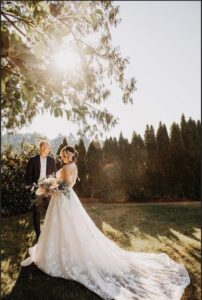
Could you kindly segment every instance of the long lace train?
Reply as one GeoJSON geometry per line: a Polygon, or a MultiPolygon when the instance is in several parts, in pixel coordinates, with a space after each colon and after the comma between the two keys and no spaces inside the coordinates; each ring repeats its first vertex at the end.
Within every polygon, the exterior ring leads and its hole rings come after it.
{"type": "Polygon", "coordinates": [[[185,267],[171,259],[166,253],[151,253],[133,252],[127,251],[121,248],[103,234],[94,223],[85,210],[73,189],[72,188],[70,196],[66,196],[61,192],[56,192],[52,197],[46,215],[41,235],[37,244],[33,247],[29,249],[29,257],[21,263],[22,267],[34,262],[41,270],[50,275],[78,281],[99,295],[104,299],[127,300],[180,300],[185,288],[190,282],[190,277],[185,267]]]}

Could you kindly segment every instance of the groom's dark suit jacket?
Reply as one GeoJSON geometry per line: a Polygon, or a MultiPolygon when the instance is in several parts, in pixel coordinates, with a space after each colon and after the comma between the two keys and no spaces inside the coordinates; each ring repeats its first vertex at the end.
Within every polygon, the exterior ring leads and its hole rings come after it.
{"type": "MultiPolygon", "coordinates": [[[[33,183],[37,183],[40,175],[40,155],[36,155],[36,156],[31,157],[28,162],[26,170],[25,179],[27,185],[32,185],[33,183]]],[[[54,173],[56,173],[56,165],[55,160],[53,157],[49,156],[47,156],[46,175],[47,176],[51,175],[54,173]]]]}

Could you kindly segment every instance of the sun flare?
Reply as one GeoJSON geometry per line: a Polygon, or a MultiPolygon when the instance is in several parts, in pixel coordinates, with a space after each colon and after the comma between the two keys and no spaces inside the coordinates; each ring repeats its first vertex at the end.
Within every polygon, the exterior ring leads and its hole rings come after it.
{"type": "Polygon", "coordinates": [[[64,48],[59,50],[54,54],[53,59],[54,66],[60,71],[63,72],[72,71],[75,69],[79,62],[79,58],[78,56],[72,49],[68,48],[64,48]]]}

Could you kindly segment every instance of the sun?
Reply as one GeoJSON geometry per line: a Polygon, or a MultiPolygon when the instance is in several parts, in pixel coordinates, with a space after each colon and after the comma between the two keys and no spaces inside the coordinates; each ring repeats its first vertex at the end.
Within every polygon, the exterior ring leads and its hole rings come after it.
{"type": "Polygon", "coordinates": [[[59,71],[64,72],[74,71],[74,70],[79,63],[79,59],[78,54],[77,54],[70,48],[60,48],[53,56],[53,61],[54,67],[58,69],[59,71]]]}

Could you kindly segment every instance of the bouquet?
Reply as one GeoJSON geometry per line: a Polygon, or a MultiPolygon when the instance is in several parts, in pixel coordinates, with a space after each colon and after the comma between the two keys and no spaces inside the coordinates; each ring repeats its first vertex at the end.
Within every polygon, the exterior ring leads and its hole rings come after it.
{"type": "Polygon", "coordinates": [[[58,179],[53,177],[48,177],[50,178],[45,178],[38,181],[38,184],[34,183],[32,188],[31,191],[34,192],[35,190],[35,194],[38,196],[37,199],[34,199],[31,204],[30,207],[36,203],[40,202],[40,199],[43,197],[49,197],[55,192],[60,191],[67,195],[70,193],[70,188],[71,188],[69,184],[65,182],[63,182],[58,179]]]}
{"type": "Polygon", "coordinates": [[[63,182],[56,178],[53,177],[47,178],[39,180],[37,186],[35,183],[34,188],[38,187],[37,188],[35,192],[37,196],[51,196],[54,192],[58,191],[62,191],[66,196],[70,191],[70,185],[67,183],[63,182]]]}

